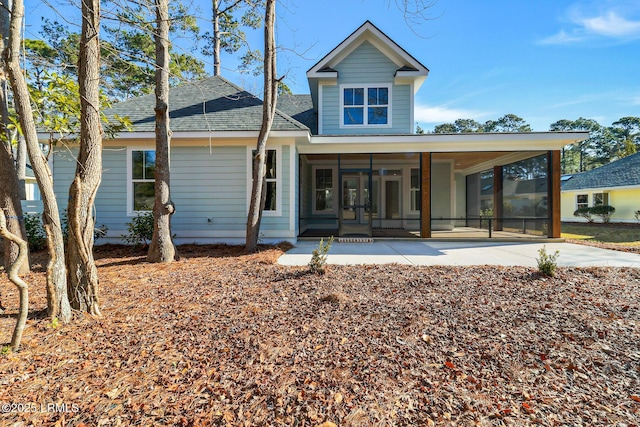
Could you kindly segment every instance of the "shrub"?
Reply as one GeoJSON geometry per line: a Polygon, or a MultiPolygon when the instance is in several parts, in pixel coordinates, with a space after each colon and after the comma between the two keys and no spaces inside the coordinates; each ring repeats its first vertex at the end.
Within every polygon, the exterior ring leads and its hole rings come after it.
{"type": "Polygon", "coordinates": [[[554,276],[555,272],[557,268],[557,259],[559,255],[559,251],[556,250],[554,254],[547,254],[546,245],[538,251],[539,256],[536,260],[538,265],[538,271],[545,275],[550,277],[554,276]]]}
{"type": "Polygon", "coordinates": [[[590,212],[592,215],[596,215],[600,217],[604,223],[610,223],[611,215],[615,212],[615,208],[613,206],[605,205],[598,205],[590,208],[590,212]]]}
{"type": "Polygon", "coordinates": [[[153,236],[154,217],[152,212],[145,212],[143,213],[138,213],[131,221],[127,223],[128,235],[122,235],[123,238],[126,243],[135,247],[147,247],[153,236]]]}
{"type": "Polygon", "coordinates": [[[581,217],[586,218],[587,222],[591,223],[594,221],[591,212],[590,207],[583,207],[576,210],[575,210],[573,215],[577,217],[581,217]]]}
{"type": "Polygon", "coordinates": [[[27,235],[27,242],[29,247],[31,251],[39,251],[45,249],[46,245],[46,235],[41,219],[40,215],[36,214],[25,214],[24,219],[25,227],[27,235]]]}
{"type": "Polygon", "coordinates": [[[638,210],[634,212],[634,216],[637,221],[640,222],[640,210],[638,210]]]}
{"type": "Polygon", "coordinates": [[[324,274],[327,256],[334,239],[332,235],[325,244],[321,238],[318,248],[314,249],[312,253],[312,257],[308,265],[311,272],[318,274],[324,274]]]}

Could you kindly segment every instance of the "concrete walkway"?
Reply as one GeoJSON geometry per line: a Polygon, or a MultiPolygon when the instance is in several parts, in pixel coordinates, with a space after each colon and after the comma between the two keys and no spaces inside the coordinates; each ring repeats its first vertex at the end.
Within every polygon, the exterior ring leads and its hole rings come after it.
{"type": "MultiPolygon", "coordinates": [[[[505,242],[455,242],[378,240],[373,243],[333,243],[327,259],[328,264],[379,264],[392,263],[416,265],[488,265],[537,267],[538,250],[545,246],[548,254],[553,254],[557,249],[560,253],[557,262],[559,266],[574,266],[578,267],[599,266],[640,268],[640,255],[567,243],[505,242]]],[[[299,241],[295,247],[279,258],[278,263],[282,265],[299,266],[308,265],[312,251],[318,247],[318,242],[310,241],[299,241]]]]}

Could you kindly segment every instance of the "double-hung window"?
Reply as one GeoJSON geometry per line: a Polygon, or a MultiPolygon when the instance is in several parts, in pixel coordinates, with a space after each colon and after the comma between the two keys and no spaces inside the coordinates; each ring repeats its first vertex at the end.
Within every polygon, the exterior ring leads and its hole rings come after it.
{"type": "Polygon", "coordinates": [[[132,196],[131,205],[133,211],[149,211],[153,209],[155,192],[155,179],[156,157],[155,150],[135,150],[131,152],[131,198],[132,196]]]}
{"type": "Polygon", "coordinates": [[[588,201],[588,194],[580,194],[576,196],[576,205],[577,209],[585,208],[589,206],[588,201]]]}
{"type": "Polygon", "coordinates": [[[341,95],[342,105],[342,126],[390,126],[390,85],[376,85],[374,86],[359,86],[349,87],[343,86],[341,95]]]}
{"type": "Polygon", "coordinates": [[[608,205],[608,193],[594,193],[593,196],[593,206],[604,205],[608,205]]]}
{"type": "MultiPolygon", "coordinates": [[[[271,149],[266,150],[265,169],[266,167],[265,179],[266,183],[265,188],[265,205],[263,211],[266,212],[275,212],[278,210],[277,195],[278,184],[277,155],[277,150],[271,149]]],[[[255,159],[256,150],[251,150],[251,156],[252,160],[255,159]]],[[[252,175],[252,169],[248,172],[252,175]]]]}

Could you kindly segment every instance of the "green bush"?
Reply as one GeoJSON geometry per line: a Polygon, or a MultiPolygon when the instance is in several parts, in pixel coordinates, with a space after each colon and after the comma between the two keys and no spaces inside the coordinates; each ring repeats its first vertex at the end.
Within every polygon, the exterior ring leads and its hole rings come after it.
{"type": "Polygon", "coordinates": [[[581,217],[586,218],[587,222],[592,223],[594,221],[593,217],[591,213],[591,208],[589,207],[584,207],[576,210],[575,210],[573,215],[577,217],[581,217]]]}
{"type": "Polygon", "coordinates": [[[123,238],[126,243],[135,247],[148,247],[153,235],[154,218],[152,212],[144,212],[142,213],[138,213],[131,221],[127,223],[128,235],[122,235],[123,238]]]}
{"type": "Polygon", "coordinates": [[[602,220],[605,224],[610,222],[611,215],[615,212],[615,208],[613,206],[605,205],[598,205],[590,208],[591,214],[601,217],[602,220]]]}
{"type": "Polygon", "coordinates": [[[640,222],[640,210],[638,210],[634,212],[634,216],[637,221],[640,222]]]}
{"type": "Polygon", "coordinates": [[[334,240],[332,235],[325,244],[321,238],[318,248],[314,249],[312,253],[312,257],[308,265],[311,272],[318,274],[324,274],[327,257],[331,246],[334,240]]]}
{"type": "Polygon", "coordinates": [[[555,272],[557,268],[557,259],[559,255],[559,251],[555,251],[555,253],[551,254],[547,254],[546,245],[538,251],[539,257],[535,260],[537,260],[538,268],[539,272],[545,275],[550,277],[554,276],[555,272]]]}
{"type": "Polygon", "coordinates": [[[46,235],[41,219],[40,215],[36,214],[25,214],[24,219],[25,227],[27,235],[27,242],[30,250],[35,252],[42,250],[46,248],[46,235]]]}

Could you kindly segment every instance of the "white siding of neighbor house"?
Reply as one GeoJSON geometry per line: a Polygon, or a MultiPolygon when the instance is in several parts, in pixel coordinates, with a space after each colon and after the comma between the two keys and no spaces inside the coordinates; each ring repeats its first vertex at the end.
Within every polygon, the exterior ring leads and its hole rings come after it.
{"type": "MultiPolygon", "coordinates": [[[[243,145],[209,147],[205,146],[177,146],[171,148],[171,197],[176,206],[176,211],[172,218],[172,229],[176,243],[202,243],[213,242],[244,243],[250,187],[247,181],[248,147],[243,145]]],[[[121,242],[121,236],[127,232],[127,224],[134,217],[127,212],[127,188],[129,184],[127,176],[127,147],[110,147],[103,150],[103,171],[102,182],[96,198],[96,226],[108,226],[108,237],[98,240],[96,244],[121,242]]],[[[290,240],[296,236],[290,230],[293,226],[290,217],[290,148],[286,145],[273,147],[281,151],[281,161],[278,165],[278,179],[282,179],[281,190],[281,205],[277,216],[262,216],[261,233],[265,241],[278,240],[290,240]]],[[[75,163],[71,152],[60,151],[55,154],[54,164],[55,188],[61,210],[66,209],[69,185],[75,172],[75,163]]],[[[150,149],[151,145],[135,149],[150,149]]]]}
{"type": "Polygon", "coordinates": [[[320,133],[325,135],[336,134],[405,134],[413,132],[413,125],[411,121],[412,111],[412,85],[394,85],[394,74],[399,67],[370,43],[365,41],[335,67],[338,72],[338,81],[336,85],[321,85],[321,112],[319,116],[321,118],[320,133]],[[391,84],[391,121],[392,127],[340,127],[340,116],[342,112],[340,102],[340,85],[350,85],[391,84]]]}

